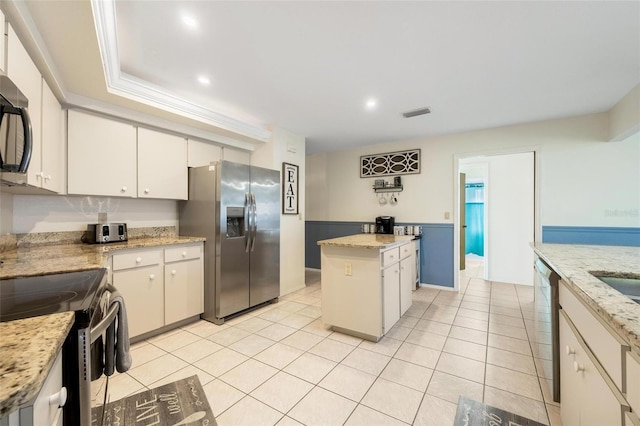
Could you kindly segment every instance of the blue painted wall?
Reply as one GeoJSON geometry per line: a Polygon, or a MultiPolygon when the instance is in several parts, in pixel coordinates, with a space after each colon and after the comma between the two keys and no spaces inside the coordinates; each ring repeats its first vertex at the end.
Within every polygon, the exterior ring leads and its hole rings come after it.
{"type": "Polygon", "coordinates": [[[624,227],[583,227],[561,226],[543,226],[542,231],[542,239],[543,243],[583,244],[593,245],[640,246],[640,228],[624,227]]]}
{"type": "MultiPolygon", "coordinates": [[[[402,223],[395,224],[399,226],[417,225],[422,226],[422,236],[420,241],[421,257],[420,261],[421,277],[421,282],[453,288],[454,284],[453,269],[453,224],[402,223]]],[[[305,266],[312,268],[320,268],[320,248],[316,241],[361,233],[361,225],[369,222],[340,222],[318,221],[306,221],[305,226],[306,237],[305,242],[305,266]]]]}

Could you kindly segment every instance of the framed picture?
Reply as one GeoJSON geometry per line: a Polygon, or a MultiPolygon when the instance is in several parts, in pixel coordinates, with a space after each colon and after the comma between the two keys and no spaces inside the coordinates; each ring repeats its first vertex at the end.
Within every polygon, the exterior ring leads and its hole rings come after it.
{"type": "Polygon", "coordinates": [[[283,162],[282,165],[282,214],[289,214],[296,215],[298,214],[299,192],[299,188],[298,177],[299,167],[296,165],[283,162]]]}

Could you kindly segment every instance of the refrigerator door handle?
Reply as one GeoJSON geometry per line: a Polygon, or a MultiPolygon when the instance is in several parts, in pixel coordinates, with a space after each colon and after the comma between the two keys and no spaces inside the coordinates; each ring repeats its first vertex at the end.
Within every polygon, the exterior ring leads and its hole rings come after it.
{"type": "Polygon", "coordinates": [[[251,249],[252,253],[254,251],[255,241],[257,237],[257,207],[256,203],[255,194],[251,193],[252,212],[253,216],[253,236],[251,242],[251,249]]]}
{"type": "Polygon", "coordinates": [[[249,252],[251,240],[251,223],[250,225],[251,217],[251,212],[250,214],[251,204],[250,193],[245,193],[244,214],[244,224],[245,246],[245,252],[249,252]]]}

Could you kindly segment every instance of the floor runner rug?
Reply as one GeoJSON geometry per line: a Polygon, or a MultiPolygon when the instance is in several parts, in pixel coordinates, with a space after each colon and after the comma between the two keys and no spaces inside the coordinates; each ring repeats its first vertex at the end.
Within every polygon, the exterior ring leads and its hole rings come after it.
{"type": "Polygon", "coordinates": [[[215,426],[216,424],[212,411],[197,375],[189,377],[126,397],[102,406],[92,408],[92,425],[117,426],[137,426],[150,425],[173,426],[215,426]]]}
{"type": "Polygon", "coordinates": [[[462,396],[460,396],[454,421],[454,426],[496,426],[500,425],[509,426],[544,426],[542,423],[502,410],[462,396]]]}

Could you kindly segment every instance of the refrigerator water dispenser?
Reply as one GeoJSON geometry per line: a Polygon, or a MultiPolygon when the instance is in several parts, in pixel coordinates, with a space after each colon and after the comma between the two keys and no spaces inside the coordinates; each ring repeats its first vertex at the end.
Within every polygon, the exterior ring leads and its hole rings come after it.
{"type": "Polygon", "coordinates": [[[227,217],[226,238],[236,238],[245,236],[245,222],[244,207],[229,207],[228,205],[227,209],[227,217]]]}

